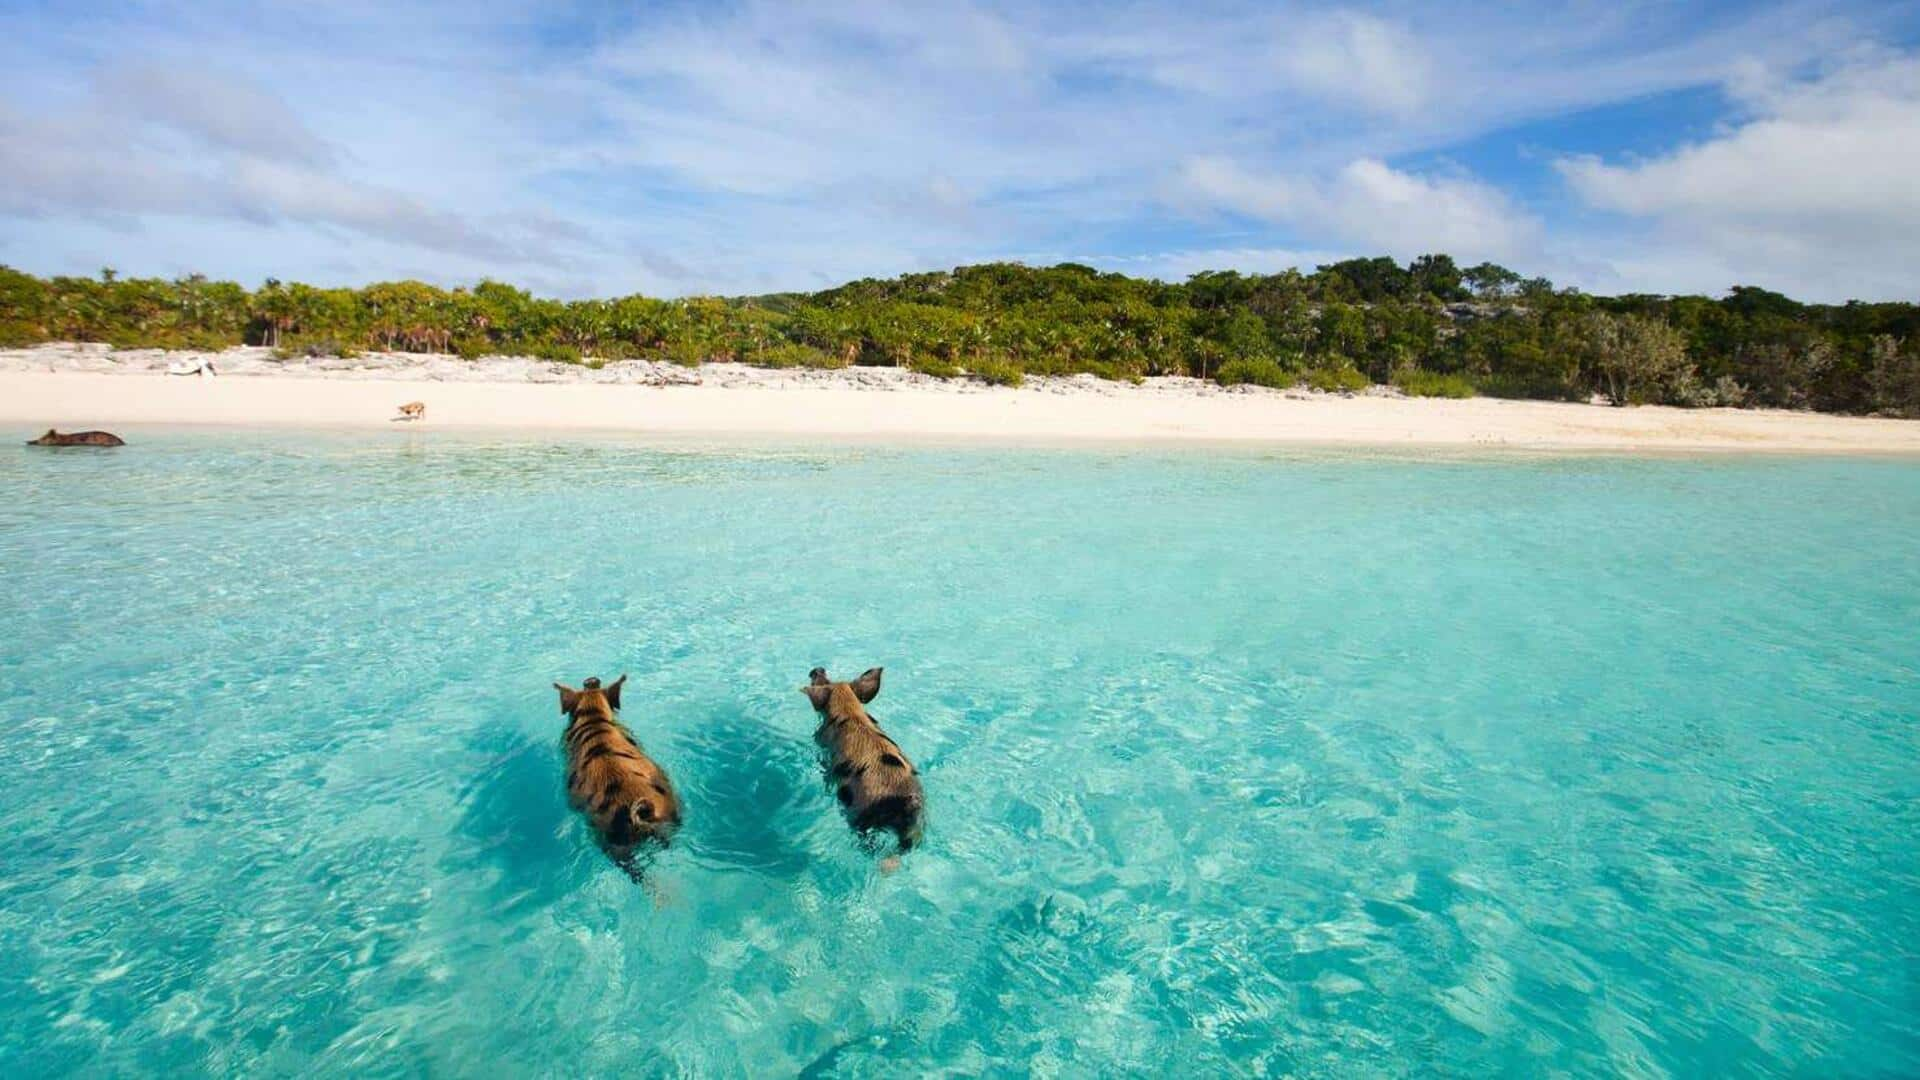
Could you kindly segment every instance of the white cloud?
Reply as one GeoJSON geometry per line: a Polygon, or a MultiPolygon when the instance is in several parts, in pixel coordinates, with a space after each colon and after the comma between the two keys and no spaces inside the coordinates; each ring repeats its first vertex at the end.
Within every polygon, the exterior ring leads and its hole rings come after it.
{"type": "Polygon", "coordinates": [[[1558,167],[1581,195],[1595,206],[1635,215],[1740,223],[1768,229],[1811,229],[1861,236],[1891,227],[1920,231],[1920,61],[1903,58],[1863,67],[1849,68],[1805,84],[1748,89],[1754,118],[1718,136],[1652,160],[1615,165],[1588,156],[1563,160],[1558,167]]]}
{"type": "Polygon", "coordinates": [[[315,166],[325,165],[336,157],[336,148],[310,130],[283,100],[259,87],[236,83],[204,69],[138,64],[108,72],[101,80],[99,96],[119,115],[132,115],[197,138],[214,147],[233,152],[269,156],[315,166]]]}
{"type": "Polygon", "coordinates": [[[311,132],[278,97],[248,79],[205,72],[150,68],[103,74],[90,95],[72,107],[30,118],[0,103],[0,167],[9,180],[0,190],[0,215],[116,217],[129,224],[151,214],[269,225],[288,223],[337,229],[456,256],[557,266],[566,262],[556,238],[579,241],[585,234],[565,223],[539,217],[507,220],[471,217],[440,209],[389,185],[355,179],[336,168],[337,149],[311,132]]]}
{"type": "Polygon", "coordinates": [[[1510,260],[1535,250],[1540,223],[1496,189],[1467,177],[1423,176],[1396,170],[1375,159],[1356,159],[1327,178],[1255,173],[1227,159],[1208,157],[1187,161],[1176,191],[1198,206],[1235,212],[1290,226],[1303,234],[1354,250],[1389,253],[1404,258],[1427,252],[1445,252],[1470,261],[1485,259],[1510,260]]]}
{"type": "Polygon", "coordinates": [[[1431,99],[1431,61],[1418,40],[1405,26],[1351,11],[1337,11],[1284,35],[1278,64],[1292,82],[1325,98],[1350,99],[1372,110],[1405,113],[1425,106],[1431,99]]]}
{"type": "Polygon", "coordinates": [[[35,271],[191,266],[220,276],[253,268],[283,277],[490,276],[562,282],[569,291],[742,292],[802,287],[1043,250],[1084,252],[1168,249],[1153,265],[1172,270],[1217,253],[1259,263],[1295,251],[1481,254],[1553,272],[1541,224],[1482,179],[1395,165],[1509,125],[1724,78],[1746,57],[1772,70],[1804,63],[1868,33],[1825,17],[1836,6],[1864,25],[1878,16],[1860,0],[1767,0],[1724,13],[1658,1],[1482,8],[1470,20],[1442,7],[1146,1],[1113,10],[1058,3],[746,0],[724,5],[545,5],[526,0],[261,6],[209,1],[57,13],[29,7],[0,17],[0,258],[35,271]],[[1170,186],[1188,205],[1237,213],[1184,218],[1168,212],[1170,186]]]}
{"type": "Polygon", "coordinates": [[[1920,243],[1920,59],[1880,56],[1862,59],[1806,82],[1780,82],[1752,72],[1734,84],[1748,117],[1713,137],[1650,160],[1610,163],[1591,157],[1564,158],[1557,166],[1579,196],[1598,208],[1646,220],[1654,231],[1637,241],[1647,250],[1622,257],[1657,273],[1661,262],[1672,264],[1671,276],[1697,288],[1699,276],[1725,270],[1739,280],[1826,298],[1920,292],[1912,268],[1920,243]]]}

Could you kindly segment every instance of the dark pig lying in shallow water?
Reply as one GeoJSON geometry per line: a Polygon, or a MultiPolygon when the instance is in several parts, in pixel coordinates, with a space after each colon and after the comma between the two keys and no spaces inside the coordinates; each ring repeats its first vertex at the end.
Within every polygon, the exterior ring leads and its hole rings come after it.
{"type": "Polygon", "coordinates": [[[567,760],[567,788],[571,805],[587,816],[609,856],[624,869],[637,876],[634,860],[637,849],[650,842],[667,843],[682,821],[680,803],[664,770],[643,752],[628,730],[617,720],[625,674],[605,689],[598,678],[589,678],[579,691],[556,682],[562,712],[570,718],[564,737],[567,760]]]}
{"type": "Polygon", "coordinates": [[[921,840],[925,797],[916,768],[863,707],[879,693],[882,670],[876,666],[850,682],[831,682],[823,668],[812,669],[809,686],[802,688],[821,718],[814,738],[825,752],[828,780],[853,827],[863,833],[880,829],[895,834],[900,852],[907,852],[921,840]]]}
{"type": "Polygon", "coordinates": [[[83,446],[116,447],[125,445],[124,440],[109,432],[95,430],[69,433],[62,433],[50,428],[43,436],[26,444],[33,446],[83,446]]]}

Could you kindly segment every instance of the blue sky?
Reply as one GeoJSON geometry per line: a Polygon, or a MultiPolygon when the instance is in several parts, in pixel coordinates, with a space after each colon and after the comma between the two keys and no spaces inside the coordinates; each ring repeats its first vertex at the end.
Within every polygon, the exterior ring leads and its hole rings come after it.
{"type": "Polygon", "coordinates": [[[455,3],[0,3],[0,262],[39,273],[185,274],[349,284],[405,276],[456,285],[494,276],[557,295],[740,293],[795,289],[992,259],[1070,261],[1174,280],[1201,269],[1275,270],[1357,255],[1447,252],[1598,291],[1709,292],[1752,283],[1819,300],[1920,298],[1920,5],[1833,2],[1316,5],[1219,3],[455,3]]]}

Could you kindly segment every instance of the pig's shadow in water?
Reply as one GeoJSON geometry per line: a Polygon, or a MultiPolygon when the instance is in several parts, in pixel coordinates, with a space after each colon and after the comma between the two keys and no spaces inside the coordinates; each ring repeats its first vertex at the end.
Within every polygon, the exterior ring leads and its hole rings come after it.
{"type": "Polygon", "coordinates": [[[466,842],[447,862],[491,864],[499,871],[492,887],[505,909],[544,905],[584,886],[591,861],[582,858],[582,844],[595,861],[603,859],[599,851],[569,828],[572,817],[563,789],[563,768],[558,743],[537,742],[518,737],[504,743],[491,765],[468,782],[458,794],[464,810],[458,829],[466,842]]]}
{"type": "Polygon", "coordinates": [[[796,738],[730,710],[691,720],[688,732],[673,749],[677,760],[665,764],[681,786],[682,799],[688,804],[688,823],[675,843],[686,842],[698,857],[723,867],[790,879],[801,874],[811,858],[796,831],[804,819],[798,816],[800,803],[813,794],[807,780],[814,759],[796,738]]]}
{"type": "MultiPolygon", "coordinates": [[[[811,858],[801,836],[808,821],[799,804],[817,797],[818,772],[811,746],[732,710],[688,719],[685,736],[671,744],[659,739],[659,760],[678,786],[687,820],[672,844],[710,865],[788,879],[801,875],[811,858]]],[[[500,740],[490,765],[469,780],[457,793],[463,812],[457,829],[464,842],[446,858],[444,869],[459,875],[486,866],[496,871],[492,889],[502,910],[544,906],[582,889],[595,870],[610,865],[565,799],[563,753],[557,741],[529,740],[518,733],[500,740]]]]}

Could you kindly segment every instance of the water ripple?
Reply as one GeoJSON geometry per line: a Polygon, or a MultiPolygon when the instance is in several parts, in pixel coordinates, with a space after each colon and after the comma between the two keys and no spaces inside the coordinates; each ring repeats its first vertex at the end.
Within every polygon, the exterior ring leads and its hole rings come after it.
{"type": "Polygon", "coordinates": [[[586,441],[151,433],[117,455],[0,455],[0,1003],[0,1076],[141,1073],[500,1074],[1633,1074],[1900,1075],[1920,1073],[1913,952],[1920,921],[1920,466],[1849,460],[1455,459],[1424,463],[1387,455],[753,449],[586,441]],[[688,825],[638,889],[600,854],[561,790],[560,724],[551,682],[631,671],[625,719],[681,786],[688,825]],[[888,876],[849,834],[820,775],[800,683],[811,666],[889,669],[875,712],[925,772],[930,840],[888,876]]]}

